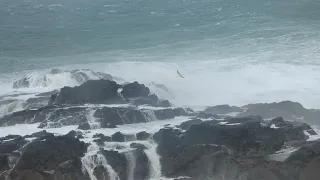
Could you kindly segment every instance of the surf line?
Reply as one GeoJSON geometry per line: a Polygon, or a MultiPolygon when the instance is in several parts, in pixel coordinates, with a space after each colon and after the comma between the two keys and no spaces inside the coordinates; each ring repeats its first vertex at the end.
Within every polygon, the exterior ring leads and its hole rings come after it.
{"type": "Polygon", "coordinates": [[[178,71],[180,70],[177,70],[177,74],[182,78],[184,78],[184,76],[178,71]]]}

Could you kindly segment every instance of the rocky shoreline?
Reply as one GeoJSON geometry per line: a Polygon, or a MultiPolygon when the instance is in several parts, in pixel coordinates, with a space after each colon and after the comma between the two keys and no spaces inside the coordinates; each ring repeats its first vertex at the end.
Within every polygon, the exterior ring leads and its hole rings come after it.
{"type": "MultiPolygon", "coordinates": [[[[318,133],[312,126],[319,124],[320,110],[306,109],[299,103],[288,101],[260,104],[251,104],[240,107],[225,105],[209,107],[202,111],[195,111],[189,108],[175,107],[167,100],[160,99],[156,94],[152,94],[149,88],[137,82],[118,84],[110,76],[99,74],[102,79],[96,80],[81,79],[81,85],[73,87],[64,87],[59,90],[40,94],[33,98],[28,100],[24,110],[13,112],[0,118],[0,126],[5,127],[23,124],[37,125],[39,131],[27,135],[11,134],[0,138],[0,180],[145,180],[149,179],[156,180],[168,178],[177,179],[204,180],[208,179],[223,180],[316,180],[320,175],[317,170],[320,166],[320,140],[310,137],[317,137],[318,133]],[[65,127],[76,127],[67,134],[50,133],[50,129],[58,129],[65,127]],[[135,127],[145,126],[144,131],[135,127]]],[[[14,83],[14,88],[25,87],[29,84],[25,78],[14,83]]],[[[6,103],[6,98],[0,98],[0,103],[6,103]]]]}

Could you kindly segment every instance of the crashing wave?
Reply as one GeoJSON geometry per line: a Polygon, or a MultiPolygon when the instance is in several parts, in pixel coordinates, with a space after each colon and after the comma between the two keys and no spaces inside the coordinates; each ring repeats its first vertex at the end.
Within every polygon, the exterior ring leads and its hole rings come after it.
{"type": "Polygon", "coordinates": [[[24,88],[45,87],[53,87],[74,86],[79,85],[87,81],[92,79],[94,80],[98,79],[102,79],[113,80],[112,76],[108,74],[100,72],[95,72],[91,70],[87,69],[83,69],[67,70],[52,69],[51,71],[43,75],[38,73],[29,74],[19,80],[15,81],[13,84],[13,88],[17,89],[20,88],[24,88]]]}

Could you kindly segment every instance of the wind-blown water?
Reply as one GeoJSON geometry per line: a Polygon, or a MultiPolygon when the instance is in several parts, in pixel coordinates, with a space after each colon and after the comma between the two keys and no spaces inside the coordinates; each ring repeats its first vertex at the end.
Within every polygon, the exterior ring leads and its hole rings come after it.
{"type": "MultiPolygon", "coordinates": [[[[65,1],[57,0],[42,1],[38,0],[5,0],[0,3],[0,76],[1,94],[12,92],[12,82],[26,74],[41,75],[57,67],[65,69],[88,68],[95,71],[105,72],[129,81],[137,80],[147,84],[164,84],[171,93],[149,86],[161,96],[172,101],[175,105],[200,106],[225,103],[239,105],[252,102],[265,102],[285,100],[299,101],[307,107],[319,108],[320,95],[318,91],[319,83],[320,31],[320,5],[319,1],[303,0],[213,0],[167,0],[161,1],[141,0],[111,0],[105,1],[69,0],[65,1]],[[176,73],[177,68],[186,78],[179,78],[176,73]]],[[[44,91],[43,88],[58,88],[65,85],[77,85],[66,75],[53,76],[50,87],[38,86],[17,91],[44,91]]]]}

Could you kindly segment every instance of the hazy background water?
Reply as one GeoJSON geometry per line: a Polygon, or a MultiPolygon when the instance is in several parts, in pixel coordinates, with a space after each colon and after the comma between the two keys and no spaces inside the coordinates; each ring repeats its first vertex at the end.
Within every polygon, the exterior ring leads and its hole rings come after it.
{"type": "Polygon", "coordinates": [[[69,69],[84,68],[110,73],[131,80],[138,80],[144,83],[155,82],[167,85],[177,99],[185,104],[205,105],[215,103],[230,103],[239,104],[249,102],[271,101],[285,99],[296,100],[312,107],[320,107],[319,81],[320,33],[320,1],[302,0],[163,0],[17,0],[1,0],[0,5],[0,84],[10,87],[13,81],[28,73],[35,73],[56,67],[69,69]],[[175,79],[177,68],[186,76],[186,80],[175,79]]]}

